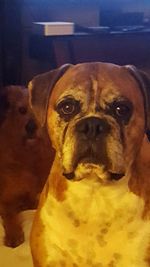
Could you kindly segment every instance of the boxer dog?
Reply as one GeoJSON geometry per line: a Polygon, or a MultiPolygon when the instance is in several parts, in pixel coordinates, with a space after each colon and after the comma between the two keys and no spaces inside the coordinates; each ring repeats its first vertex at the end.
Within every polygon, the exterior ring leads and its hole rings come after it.
{"type": "Polygon", "coordinates": [[[35,217],[31,233],[31,249],[35,267],[150,267],[150,182],[149,171],[144,169],[140,159],[140,150],[144,134],[150,127],[149,106],[149,80],[145,75],[132,66],[120,66],[113,64],[96,62],[98,63],[85,63],[74,65],[66,65],[56,70],[35,77],[29,84],[31,105],[41,125],[47,124],[49,136],[56,151],[56,155],[47,181],[43,190],[35,217]]]}
{"type": "Polygon", "coordinates": [[[29,107],[28,89],[22,86],[9,86],[2,89],[0,97],[0,217],[1,215],[5,233],[4,242],[6,246],[15,247],[21,244],[24,240],[24,235],[21,216],[20,212],[29,209],[36,209],[39,195],[42,190],[48,175],[52,160],[52,152],[49,146],[49,142],[45,132],[38,126],[34,116],[29,107]]]}

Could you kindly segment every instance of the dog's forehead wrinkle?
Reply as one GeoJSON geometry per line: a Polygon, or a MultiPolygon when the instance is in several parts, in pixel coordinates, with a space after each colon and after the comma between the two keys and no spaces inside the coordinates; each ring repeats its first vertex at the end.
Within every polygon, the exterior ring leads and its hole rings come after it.
{"type": "Polygon", "coordinates": [[[86,98],[86,92],[84,92],[83,88],[80,84],[79,86],[68,88],[59,96],[59,99],[67,98],[68,97],[72,97],[78,100],[79,100],[83,99],[83,95],[84,93],[86,98]]]}
{"type": "Polygon", "coordinates": [[[91,76],[92,85],[91,88],[92,86],[91,90],[92,92],[91,93],[93,94],[94,98],[94,100],[96,100],[99,93],[99,85],[98,81],[95,77],[91,76]]]}

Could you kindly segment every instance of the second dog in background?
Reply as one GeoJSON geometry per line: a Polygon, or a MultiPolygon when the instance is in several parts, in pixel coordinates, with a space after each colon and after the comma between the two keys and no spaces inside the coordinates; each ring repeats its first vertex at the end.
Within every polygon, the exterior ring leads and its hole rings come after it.
{"type": "Polygon", "coordinates": [[[20,212],[24,210],[36,208],[39,196],[49,172],[50,167],[53,159],[53,153],[45,130],[38,127],[34,117],[29,108],[28,101],[28,89],[21,86],[8,86],[2,90],[0,97],[0,193],[0,215],[2,218],[5,231],[5,239],[4,241],[5,245],[12,247],[16,247],[24,241],[24,235],[20,218],[20,212]]]}

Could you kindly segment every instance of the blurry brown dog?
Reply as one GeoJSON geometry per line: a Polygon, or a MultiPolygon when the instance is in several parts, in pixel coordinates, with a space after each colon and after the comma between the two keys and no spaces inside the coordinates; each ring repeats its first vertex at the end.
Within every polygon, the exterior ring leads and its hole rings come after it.
{"type": "Polygon", "coordinates": [[[0,193],[0,214],[2,218],[5,231],[5,245],[12,247],[16,247],[24,241],[24,234],[19,216],[21,211],[28,209],[32,209],[36,208],[39,194],[41,191],[48,175],[53,156],[52,155],[52,150],[50,153],[50,145],[46,135],[46,131],[38,127],[28,105],[28,91],[26,88],[19,86],[8,86],[2,91],[0,98],[0,193]]]}

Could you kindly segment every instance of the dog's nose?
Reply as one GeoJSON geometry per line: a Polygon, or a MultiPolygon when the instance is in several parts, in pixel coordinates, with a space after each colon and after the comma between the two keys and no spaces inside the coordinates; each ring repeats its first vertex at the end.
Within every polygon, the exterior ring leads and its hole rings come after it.
{"type": "Polygon", "coordinates": [[[84,119],[79,122],[78,123],[76,127],[78,133],[82,134],[87,137],[87,138],[92,139],[98,138],[102,136],[102,134],[107,134],[109,131],[110,127],[106,120],[95,117],[91,117],[84,119]]]}
{"type": "Polygon", "coordinates": [[[26,125],[25,128],[28,134],[34,134],[35,130],[36,132],[37,126],[34,120],[32,119],[30,119],[26,125]]]}

